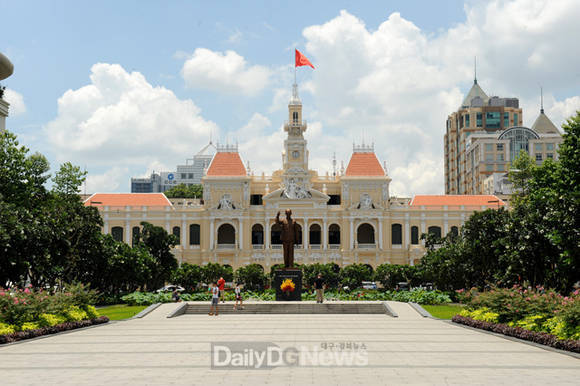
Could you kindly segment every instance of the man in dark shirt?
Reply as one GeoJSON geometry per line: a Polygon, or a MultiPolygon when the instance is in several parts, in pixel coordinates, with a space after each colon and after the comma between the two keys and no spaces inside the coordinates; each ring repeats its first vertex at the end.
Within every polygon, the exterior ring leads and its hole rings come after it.
{"type": "Polygon", "coordinates": [[[322,278],[322,276],[319,272],[314,282],[314,286],[316,293],[316,297],[317,303],[323,303],[323,299],[324,281],[322,278]]]}

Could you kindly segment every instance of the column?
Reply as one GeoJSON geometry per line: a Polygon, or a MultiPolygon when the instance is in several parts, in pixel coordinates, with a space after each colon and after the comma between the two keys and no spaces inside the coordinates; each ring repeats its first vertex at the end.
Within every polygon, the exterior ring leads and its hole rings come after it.
{"type": "Polygon", "coordinates": [[[243,245],[244,240],[243,235],[243,222],[242,218],[240,218],[238,219],[239,229],[239,238],[238,247],[239,249],[243,249],[244,247],[244,243],[243,245]]]}
{"type": "Polygon", "coordinates": [[[182,219],[181,232],[181,237],[180,235],[181,241],[181,245],[183,249],[185,249],[187,244],[187,223],[185,219],[182,219]]]}
{"type": "MultiPolygon", "coordinates": [[[[421,231],[420,235],[426,233],[426,228],[425,215],[423,212],[421,215],[421,231]]],[[[424,247],[425,243],[425,240],[422,240],[421,243],[424,247]]]]}
{"type": "Polygon", "coordinates": [[[104,232],[102,233],[106,234],[109,234],[109,223],[106,219],[104,222],[104,232]]]}
{"type": "Polygon", "coordinates": [[[383,228],[382,219],[380,218],[378,218],[378,222],[379,242],[379,249],[383,249],[383,228]]]}
{"type": "Polygon", "coordinates": [[[449,231],[448,226],[448,213],[444,213],[444,224],[443,235],[441,236],[445,236],[447,235],[449,231]]]}
{"type": "Polygon", "coordinates": [[[265,241],[264,239],[265,244],[265,248],[267,251],[270,247],[271,231],[270,225],[268,219],[265,219],[264,221],[265,227],[264,225],[265,235],[265,241]]]}
{"type": "Polygon", "coordinates": [[[323,245],[323,249],[325,250],[327,249],[328,239],[328,235],[327,222],[325,218],[323,221],[323,239],[322,243],[323,245]]]}
{"type": "Polygon", "coordinates": [[[126,220],[125,223],[125,243],[129,244],[127,245],[132,245],[131,231],[131,227],[130,220],[126,220]]]}
{"type": "Polygon", "coordinates": [[[303,247],[305,250],[307,249],[309,244],[308,241],[308,218],[304,218],[304,225],[302,230],[303,232],[302,239],[303,243],[303,247]]]}
{"type": "Polygon", "coordinates": [[[210,250],[214,250],[214,220],[213,217],[210,221],[210,244],[209,248],[210,250]]]}
{"type": "Polygon", "coordinates": [[[350,220],[350,238],[349,236],[350,248],[351,250],[354,249],[354,225],[352,217],[350,220]]]}
{"type": "Polygon", "coordinates": [[[409,217],[409,213],[405,214],[405,248],[408,249],[410,244],[410,230],[409,217]]]}

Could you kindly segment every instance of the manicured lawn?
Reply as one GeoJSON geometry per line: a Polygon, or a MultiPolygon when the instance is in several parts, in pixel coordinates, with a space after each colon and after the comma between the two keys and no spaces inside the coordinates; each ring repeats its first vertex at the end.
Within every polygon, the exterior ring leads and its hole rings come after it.
{"type": "Polygon", "coordinates": [[[434,317],[442,319],[451,319],[455,315],[459,313],[464,307],[460,305],[420,305],[434,317]]]}
{"type": "Polygon", "coordinates": [[[102,308],[97,309],[100,315],[109,317],[110,320],[121,320],[130,318],[137,314],[148,306],[130,306],[123,304],[118,305],[108,306],[102,308]]]}

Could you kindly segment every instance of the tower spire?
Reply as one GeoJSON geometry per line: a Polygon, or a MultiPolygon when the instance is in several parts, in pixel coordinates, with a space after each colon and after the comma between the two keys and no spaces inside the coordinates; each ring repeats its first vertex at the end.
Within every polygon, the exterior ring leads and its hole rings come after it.
{"type": "Polygon", "coordinates": [[[474,56],[474,84],[477,84],[477,67],[476,56],[474,56]]]}
{"type": "Polygon", "coordinates": [[[541,91],[541,108],[540,113],[543,114],[544,114],[543,96],[543,88],[542,86],[540,87],[541,91]]]}

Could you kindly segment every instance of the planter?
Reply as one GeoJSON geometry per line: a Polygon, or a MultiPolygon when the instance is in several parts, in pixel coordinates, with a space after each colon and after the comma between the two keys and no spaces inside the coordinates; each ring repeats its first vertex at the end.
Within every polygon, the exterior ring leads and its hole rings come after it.
{"type": "Polygon", "coordinates": [[[4,344],[51,334],[55,334],[60,332],[67,331],[99,324],[107,323],[110,319],[104,315],[97,318],[89,320],[84,320],[73,322],[67,322],[49,327],[43,327],[38,329],[15,332],[10,334],[0,335],[0,344],[4,344]]]}

